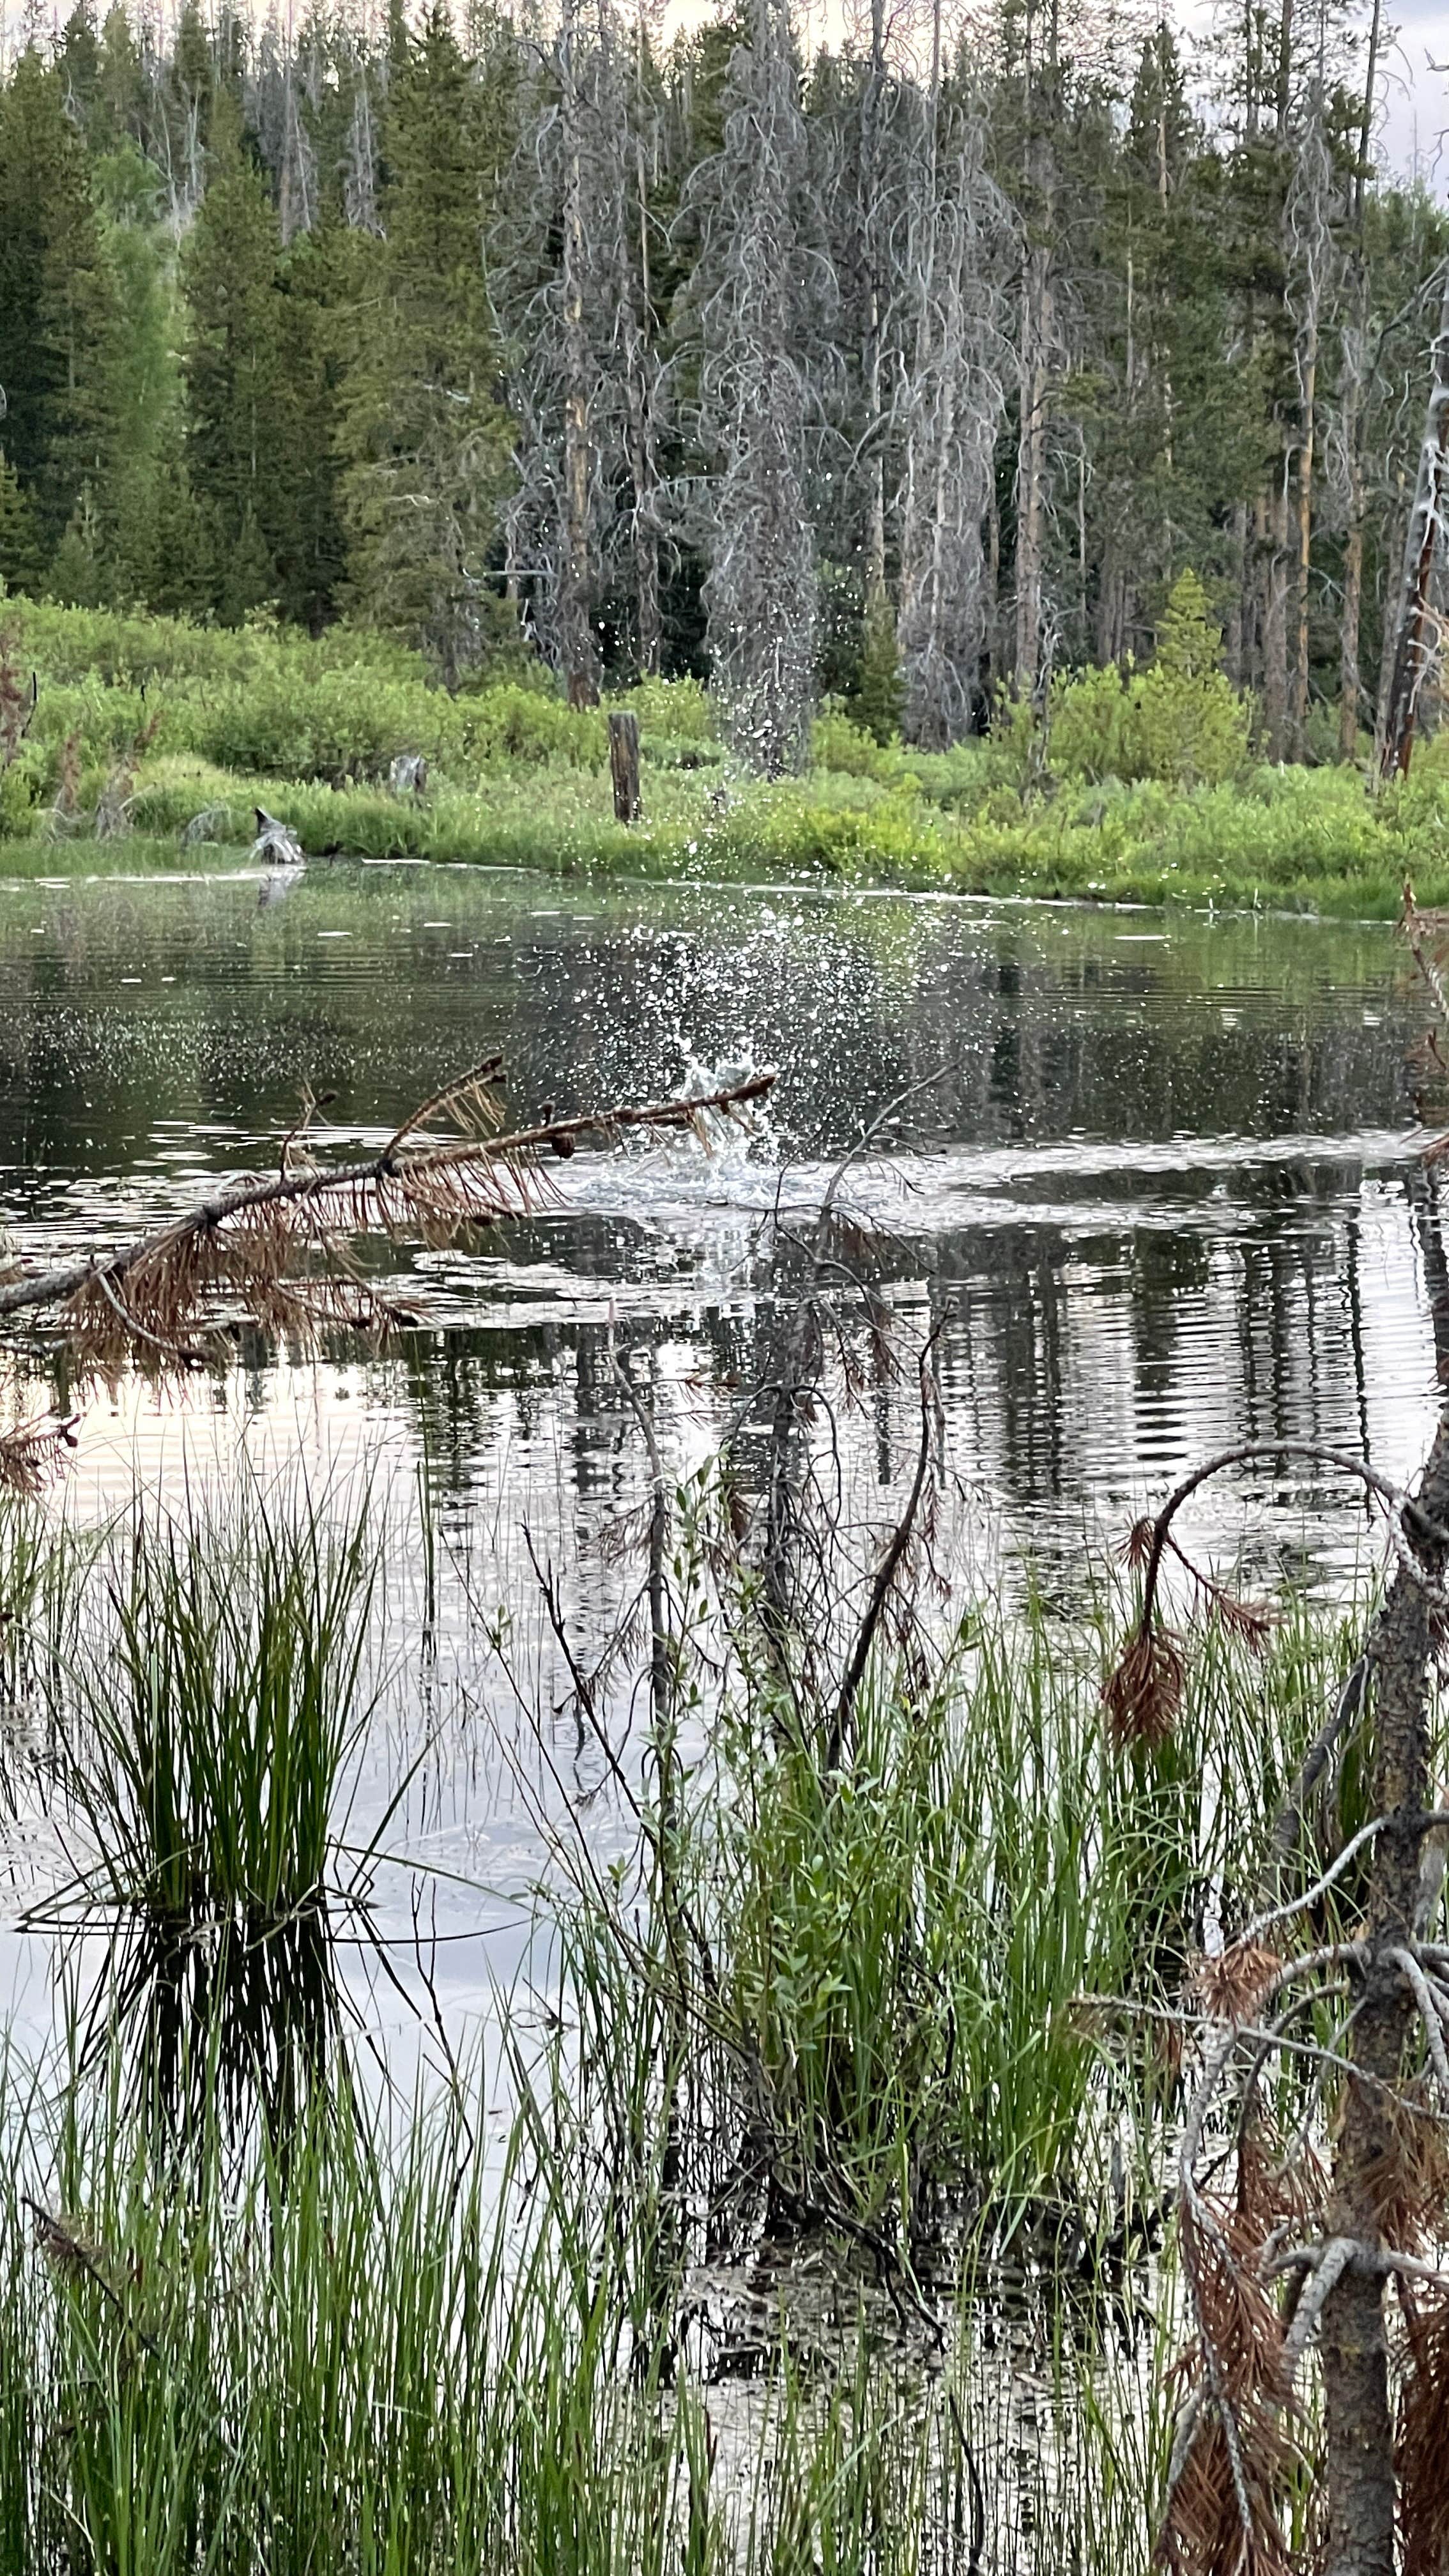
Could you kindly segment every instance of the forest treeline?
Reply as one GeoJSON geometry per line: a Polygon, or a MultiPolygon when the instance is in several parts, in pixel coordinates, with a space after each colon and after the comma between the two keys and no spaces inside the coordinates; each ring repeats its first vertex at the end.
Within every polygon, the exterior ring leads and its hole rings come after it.
{"type": "Polygon", "coordinates": [[[1227,677],[1256,696],[1263,746],[1279,757],[1350,755],[1375,718],[1413,488],[1449,225],[1426,191],[1383,174],[1373,150],[1380,21],[1329,0],[1232,8],[1189,64],[1169,26],[1116,10],[994,0],[967,24],[934,12],[910,31],[878,0],[851,40],[806,56],[785,0],[749,0],[664,44],[647,1],[563,0],[547,18],[478,0],[407,23],[398,4],[377,41],[319,10],[291,40],[186,6],[172,29],[82,0],[56,38],[25,43],[0,94],[0,573],[10,590],[237,624],[267,612],[315,632],[342,616],[415,645],[454,690],[543,658],[582,705],[606,678],[708,673],[739,746],[768,771],[797,765],[819,700],[840,699],[868,732],[939,750],[980,728],[998,691],[1040,701],[1053,672],[1147,657],[1175,579],[1194,567],[1221,622],[1227,677]]]}

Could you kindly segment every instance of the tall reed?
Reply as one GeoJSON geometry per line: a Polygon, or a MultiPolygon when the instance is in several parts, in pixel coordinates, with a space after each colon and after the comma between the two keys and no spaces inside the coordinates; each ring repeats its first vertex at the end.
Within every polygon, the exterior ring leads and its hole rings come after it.
{"type": "Polygon", "coordinates": [[[364,1507],[341,1529],[304,1489],[267,1491],[246,1475],[226,1498],[187,1502],[177,1511],[138,1502],[122,1549],[107,1563],[104,1597],[82,1635],[79,1721],[66,1775],[95,1849],[92,1892],[170,1919],[281,1918],[317,1897],[326,1876],[339,1791],[371,1706],[363,1659],[378,1576],[378,1547],[364,1507]]]}

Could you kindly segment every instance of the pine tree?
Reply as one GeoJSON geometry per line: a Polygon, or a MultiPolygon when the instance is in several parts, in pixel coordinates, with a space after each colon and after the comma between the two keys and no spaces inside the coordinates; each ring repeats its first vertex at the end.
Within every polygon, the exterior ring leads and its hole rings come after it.
{"type": "Polygon", "coordinates": [[[30,47],[21,55],[0,105],[0,381],[6,393],[5,443],[10,464],[32,502],[39,545],[46,554],[58,543],[85,484],[103,486],[115,460],[114,373],[118,352],[119,316],[115,282],[104,249],[82,140],[66,114],[61,76],[30,47]]]}
{"type": "Polygon", "coordinates": [[[242,146],[239,115],[225,95],[215,105],[210,185],[182,255],[181,272],[188,314],[185,360],[187,470],[209,522],[223,579],[216,606],[226,620],[235,621],[277,590],[274,539],[297,468],[291,387],[287,378],[283,300],[278,281],[280,245],[276,218],[264,178],[242,146]]]}
{"type": "Polygon", "coordinates": [[[107,11],[100,37],[91,137],[101,149],[111,149],[128,140],[139,145],[145,125],[145,85],[140,56],[126,13],[117,1],[107,11]]]}
{"type": "Polygon", "coordinates": [[[355,344],[342,395],[343,507],[348,539],[347,597],[356,613],[423,646],[451,685],[479,659],[493,626],[489,575],[508,470],[510,426],[500,403],[500,364],[484,271],[478,142],[468,72],[442,1],[435,0],[416,42],[395,22],[385,138],[384,240],[369,244],[355,344]]]}
{"type": "Polygon", "coordinates": [[[0,591],[32,591],[40,585],[44,566],[33,506],[12,465],[0,448],[0,591]]]}

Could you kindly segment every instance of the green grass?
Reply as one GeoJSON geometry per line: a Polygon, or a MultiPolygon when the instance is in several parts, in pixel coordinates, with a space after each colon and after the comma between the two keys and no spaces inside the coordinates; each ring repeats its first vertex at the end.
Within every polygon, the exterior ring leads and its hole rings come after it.
{"type": "Polygon", "coordinates": [[[971,1613],[934,1676],[886,1651],[868,1677],[835,1771],[822,1770],[808,1695],[792,1732],[758,1670],[749,1586],[721,1565],[709,1479],[677,1500],[669,1579],[692,1624],[676,1630],[669,1709],[639,1773],[636,1848],[601,1872],[583,1815],[544,1909],[551,1983],[498,2000],[509,2080],[465,2061],[414,2102],[367,2085],[290,2018],[314,1969],[297,1946],[341,1827],[349,1747],[377,1679],[368,1520],[244,1482],[227,1505],[132,1517],[79,1548],[26,1509],[5,1521],[2,1575],[25,1619],[42,1766],[58,1726],[100,1859],[96,1893],[137,1922],[84,2011],[79,1957],[70,2051],[33,2072],[0,2060],[0,2576],[284,2576],[591,2575],[928,2576],[966,2563],[982,2515],[984,2559],[1031,2575],[1143,2569],[1170,2430],[1162,2362],[1180,2323],[1172,2278],[1147,2251],[1179,2103],[1175,2076],[1132,2020],[1080,2014],[1083,1994],[1176,2006],[1207,1899],[1240,1920],[1285,1773],[1318,1725],[1357,1628],[1290,1600],[1261,1660],[1215,1623],[1196,1640],[1177,1734],[1154,1753],[1112,1750],[1098,1688],[1128,1604],[1108,1592],[971,1613]],[[935,2349],[912,2283],[927,2283],[947,2338],[935,2349]],[[169,1921],[196,1973],[150,1938],[169,1921]],[[225,1957],[201,1931],[255,1932],[225,1957]],[[233,2013],[233,1969],[254,1982],[233,2013]]]}
{"type": "Polygon", "coordinates": [[[319,641],[263,628],[219,633],[169,621],[5,600],[0,625],[17,673],[41,673],[36,721],[0,782],[0,874],[80,874],[138,867],[226,865],[251,840],[256,801],[290,821],[308,852],[649,876],[831,881],[924,890],[1393,918],[1407,872],[1425,902],[1449,902],[1449,745],[1421,749],[1410,782],[1372,798],[1358,769],[1247,766],[1228,784],[1195,787],[1050,773],[1028,792],[1018,727],[939,756],[878,748],[833,714],[817,725],[817,766],[802,780],[753,781],[726,759],[698,684],[649,682],[619,699],[641,718],[645,815],[633,829],[613,821],[604,712],[569,709],[536,673],[454,698],[429,684],[417,658],[340,628],[319,641]],[[388,766],[402,752],[424,752],[432,772],[423,798],[391,794],[388,766]],[[208,812],[214,843],[181,845],[186,825],[208,812]],[[96,839],[100,809],[121,814],[125,830],[96,839]]]}
{"type": "Polygon", "coordinates": [[[642,2342],[629,2324],[630,2247],[589,2212],[556,2162],[527,2174],[520,2143],[493,2162],[483,2153],[486,2097],[472,2068],[432,2105],[308,2124],[283,2161],[261,2142],[239,2177],[203,2141],[171,2159],[119,2113],[113,2086],[65,2087],[53,2106],[13,2059],[0,2079],[0,2250],[8,2287],[0,2318],[0,2572],[16,2576],[479,2576],[500,2569],[543,2576],[709,2576],[713,2572],[920,2576],[961,2563],[977,2509],[962,2435],[975,2445],[988,2531],[1023,2572],[1110,2563],[1118,2576],[1146,2564],[1143,2484],[1160,2474],[1163,2415],[1141,2407],[1137,2367],[1106,2351],[1095,2370],[1082,2340],[1041,2338],[1034,2426],[1012,2428],[998,2418],[1000,2360],[966,2328],[944,2367],[924,2373],[863,2291],[826,2301],[802,2282],[757,2329],[760,2368],[733,2386],[658,2336],[642,2342]],[[1103,2521],[1065,2534],[1039,2508],[1064,2470],[1103,2521]],[[30,2199],[61,2220],[37,2242],[30,2199]]]}
{"type": "MultiPolygon", "coordinates": [[[[1150,2022],[1083,2020],[1083,1997],[1176,2010],[1202,1936],[1209,1891],[1227,1923],[1249,1912],[1264,1839],[1288,1773],[1356,1651],[1353,1627],[1290,1599],[1263,1655],[1213,1623],[1195,1646],[1177,1730],[1153,1755],[1113,1750],[1099,1700],[1128,1612],[1114,1587],[1087,1596],[1064,1615],[1033,1601],[1017,1614],[982,1603],[937,1668],[880,1657],[862,1692],[838,1767],[823,1763],[824,1725],[800,1720],[829,1685],[806,1680],[788,1706],[758,1672],[747,1614],[727,1581],[715,1633],[680,1647],[681,1688],[720,1705],[708,1749],[674,1799],[667,1872],[647,1830],[638,1853],[650,1947],[641,1961],[641,1899],[630,1876],[604,1887],[579,1844],[562,1931],[578,2022],[568,2052],[587,2075],[590,2119],[606,2134],[609,2182],[642,2168],[640,2143],[674,2094],[678,2120],[705,2142],[690,2190],[782,2233],[860,2229],[929,2266],[942,2213],[972,2210],[997,2248],[1023,2235],[1048,2243],[1063,2227],[1101,2241],[1119,2225],[1124,2137],[1135,2188],[1150,2195],[1170,2091],[1150,2022]],[[643,1988],[652,2035],[642,2059],[635,2054],[643,1988]],[[639,2071],[677,2060],[641,2101],[639,2071]]],[[[688,1497],[674,1572],[681,1600],[696,1597],[720,1548],[706,1500],[688,1497]]],[[[668,2235],[659,2188],[639,2185],[652,2233],[668,2235]]]]}
{"type": "Polygon", "coordinates": [[[66,1716],[64,1781],[95,1856],[87,1879],[90,1896],[173,1923],[272,1925],[317,1899],[326,1881],[344,1773],[371,1711],[363,1657],[379,1569],[379,1544],[364,1508],[338,1531],[305,1491],[263,1491],[245,1476],[222,1500],[188,1500],[177,1511],[141,1504],[75,1587],[77,1647],[61,1700],[66,1716]]]}

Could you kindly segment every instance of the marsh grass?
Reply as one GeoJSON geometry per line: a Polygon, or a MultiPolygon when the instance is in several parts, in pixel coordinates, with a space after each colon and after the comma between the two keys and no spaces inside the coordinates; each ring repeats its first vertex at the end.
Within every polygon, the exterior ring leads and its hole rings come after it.
{"type": "Polygon", "coordinates": [[[828,2570],[847,2576],[938,2576],[973,2565],[1035,2570],[1143,2564],[1142,2520],[1128,2520],[1125,2469],[1160,2474],[1161,2420],[1130,2421],[1141,2365],[1132,2343],[1017,2329],[1008,2352],[966,2315],[938,2352],[907,2347],[846,2284],[822,2298],[788,2284],[765,2316],[755,2373],[742,2384],[662,2333],[641,2339],[628,2322],[632,2242],[529,2130],[492,2155],[477,2071],[465,2068],[445,2096],[341,2123],[319,2111],[280,2160],[262,2138],[240,2179],[217,2153],[171,2161],[127,2117],[120,2078],[50,2092],[10,2061],[0,2091],[0,2247],[9,2289],[0,2318],[0,2568],[6,2576],[120,2576],[317,2576],[476,2576],[495,2569],[662,2576],[828,2570]],[[1099,2533],[1075,2511],[1088,2499],[1109,2509],[1099,2533]]]}
{"type": "MultiPolygon", "coordinates": [[[[87,1883],[119,1939],[107,2004],[42,2078],[0,2067],[0,2568],[52,2576],[495,2576],[946,2576],[972,2568],[1135,2576],[1170,2440],[1157,2347],[1176,2326],[1175,2291],[1154,2250],[1178,2077],[1131,2006],[1174,2008],[1210,1907],[1231,1928],[1259,1869],[1258,1836],[1347,1659],[1342,1623],[1291,1601],[1260,1658],[1220,1627],[1192,1660],[1176,1737],[1147,1753],[1112,1749],[1098,1696],[1124,1606],[1111,1589],[972,1612],[938,1659],[882,1644],[833,1769],[739,1658],[738,1568],[725,1567],[714,1611],[678,1625],[638,1765],[615,1781],[638,1830],[634,1855],[598,1867],[583,1816],[559,1836],[544,1990],[500,1999],[512,2108],[498,2117],[479,2062],[454,2063],[412,2102],[358,2085],[308,1980],[329,1962],[321,1892],[344,1834],[349,1770],[379,1682],[378,1530],[365,1512],[243,1480],[225,1503],[137,1513],[89,1554],[48,1573],[42,1530],[16,1528],[14,1577],[44,1638],[82,1611],[55,1695],[66,1788],[98,1857],[87,1883]]],[[[701,1590],[707,1536],[681,1499],[671,1580],[683,1602],[701,1590]]]]}
{"type": "Polygon", "coordinates": [[[326,1880],[341,1784],[367,1724],[376,1688],[363,1669],[379,1572],[378,1544],[364,1503],[347,1522],[318,1507],[305,1492],[271,1489],[244,1473],[227,1498],[135,1507],[122,1544],[107,1553],[103,1598],[84,1625],[76,1722],[65,1770],[66,1787],[94,1848],[89,1892],[171,1923],[279,1922],[318,1898],[326,1880]]]}
{"type": "MultiPolygon", "coordinates": [[[[712,2247],[822,2232],[931,2278],[958,2260],[963,2218],[985,2247],[1075,2245],[1089,2268],[1151,2232],[1161,2207],[1160,2157],[1178,2082],[1170,2029],[1211,1916],[1229,1926],[1250,1907],[1264,1826],[1354,1651],[1340,1621],[1290,1601],[1263,1654],[1220,1626],[1204,1640],[1174,1738],[1151,1754],[1118,1752],[1107,1741],[1099,1695],[1124,1607],[1106,1590],[1065,1619],[1031,1598],[1022,1612],[972,1615],[934,1676],[888,1653],[874,1668],[844,1760],[825,1771],[810,1729],[781,1732],[770,1709],[725,1677],[716,1737],[683,1788],[673,1840],[671,1909],[644,1910],[625,1875],[605,1885],[577,1854],[561,1926],[574,2028],[569,2050],[615,2195],[636,2175],[644,2226],[669,2235],[657,2146],[668,2120],[694,2145],[683,2161],[712,2247]],[[640,2017],[654,2038],[636,2054],[640,2017]]],[[[653,1846],[640,1860],[640,1886],[658,1879],[653,1846]]]]}

